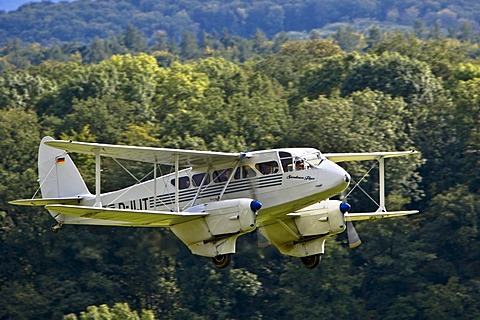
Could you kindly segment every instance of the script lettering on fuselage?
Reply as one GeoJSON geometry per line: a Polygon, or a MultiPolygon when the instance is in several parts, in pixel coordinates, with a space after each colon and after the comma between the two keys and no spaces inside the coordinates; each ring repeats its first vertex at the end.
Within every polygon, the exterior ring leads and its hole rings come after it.
{"type": "Polygon", "coordinates": [[[285,178],[288,179],[292,179],[301,180],[310,181],[315,180],[315,178],[311,176],[305,176],[293,175],[289,175],[285,178]]]}

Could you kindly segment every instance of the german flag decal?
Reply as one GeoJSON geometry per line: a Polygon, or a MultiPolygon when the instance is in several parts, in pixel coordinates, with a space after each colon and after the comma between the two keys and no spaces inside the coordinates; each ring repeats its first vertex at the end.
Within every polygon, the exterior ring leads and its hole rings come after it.
{"type": "Polygon", "coordinates": [[[56,163],[59,164],[64,164],[66,160],[65,157],[59,157],[57,158],[56,159],[56,163]]]}

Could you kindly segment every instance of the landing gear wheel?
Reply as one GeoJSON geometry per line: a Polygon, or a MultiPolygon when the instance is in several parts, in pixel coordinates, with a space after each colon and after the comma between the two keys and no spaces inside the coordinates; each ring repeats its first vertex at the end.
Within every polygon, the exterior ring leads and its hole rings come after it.
{"type": "Polygon", "coordinates": [[[232,254],[227,254],[223,255],[219,255],[215,257],[212,257],[212,261],[215,267],[219,268],[220,269],[226,268],[231,262],[232,260],[232,254]]]}
{"type": "Polygon", "coordinates": [[[57,232],[61,229],[62,225],[59,223],[55,223],[57,224],[53,224],[51,227],[51,231],[54,233],[59,233],[57,232]]]}
{"type": "Polygon", "coordinates": [[[316,255],[302,257],[300,258],[302,263],[304,267],[308,269],[312,269],[316,268],[319,264],[321,260],[321,258],[320,254],[316,254],[316,255]]]}

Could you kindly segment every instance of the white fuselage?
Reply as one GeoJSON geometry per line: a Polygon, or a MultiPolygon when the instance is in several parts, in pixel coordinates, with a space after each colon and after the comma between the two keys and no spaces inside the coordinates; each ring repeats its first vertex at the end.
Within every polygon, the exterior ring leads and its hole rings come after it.
{"type": "MultiPolygon", "coordinates": [[[[261,223],[273,219],[277,216],[295,211],[340,193],[347,187],[350,180],[348,173],[342,168],[333,162],[324,158],[317,149],[306,148],[291,148],[253,152],[243,159],[230,163],[225,163],[204,168],[186,169],[179,172],[177,178],[174,172],[121,190],[100,195],[102,206],[112,208],[142,210],[167,210],[176,211],[176,202],[177,196],[180,212],[194,205],[221,200],[243,198],[250,198],[260,201],[263,205],[258,215],[257,221],[261,223]],[[175,186],[177,182],[179,186],[178,191],[175,186]]],[[[86,197],[81,205],[94,205],[95,201],[94,197],[86,197]]]]}

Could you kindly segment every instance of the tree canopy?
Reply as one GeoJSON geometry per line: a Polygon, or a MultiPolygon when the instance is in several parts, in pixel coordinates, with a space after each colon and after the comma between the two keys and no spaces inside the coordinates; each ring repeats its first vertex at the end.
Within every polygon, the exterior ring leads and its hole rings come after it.
{"type": "MultiPolygon", "coordinates": [[[[478,319],[480,311],[478,263],[480,259],[479,145],[480,114],[478,96],[480,72],[477,44],[452,38],[425,39],[411,34],[386,34],[366,42],[367,48],[343,48],[340,42],[316,37],[306,40],[271,39],[258,31],[252,39],[240,39],[225,31],[220,42],[205,35],[208,45],[195,46],[193,38],[185,36],[181,47],[160,39],[155,50],[145,49],[145,42],[134,40],[138,33],[129,26],[121,38],[99,39],[83,50],[96,57],[88,61],[76,50],[63,61],[48,48],[7,43],[0,76],[0,177],[0,247],[3,254],[0,269],[0,319],[86,319],[128,314],[133,319],[169,318],[222,319],[336,318],[415,319],[450,318],[478,319]],[[294,258],[282,256],[273,247],[259,248],[255,233],[240,237],[233,267],[217,271],[203,258],[194,255],[166,229],[65,226],[58,235],[48,232],[52,220],[44,210],[10,206],[7,201],[36,193],[36,151],[43,135],[84,141],[235,152],[268,148],[310,146],[328,152],[418,150],[422,157],[387,161],[387,205],[393,209],[419,208],[420,215],[388,221],[357,224],[365,245],[348,252],[344,235],[329,239],[322,263],[317,270],[304,270],[294,258]],[[120,44],[106,54],[106,47],[120,44]],[[36,61],[35,51],[43,57],[36,61]]],[[[116,162],[104,161],[104,187],[111,190],[133,183],[128,174],[122,175],[116,162]]],[[[88,185],[93,185],[92,158],[74,158],[88,185]]],[[[127,8],[161,6],[176,12],[163,2],[114,2],[127,8]]],[[[370,163],[351,163],[347,169],[357,180],[370,167],[370,163]]],[[[372,209],[362,195],[351,194],[357,210],[372,209]]],[[[367,174],[365,191],[378,190],[376,173],[367,174]]],[[[282,10],[259,1],[263,14],[277,16],[282,10]]],[[[71,3],[76,6],[114,5],[108,1],[71,3]]],[[[17,11],[38,10],[47,4],[30,4],[17,11]]],[[[382,11],[385,16],[395,16],[385,1],[382,11]]],[[[134,173],[142,173],[142,165],[130,164],[134,173]]],[[[357,2],[358,10],[366,10],[369,3],[357,2]]],[[[187,10],[176,18],[189,22],[187,10]]],[[[301,14],[300,1],[296,6],[293,14],[301,14]]],[[[415,4],[402,2],[405,11],[415,4]]],[[[246,9],[238,15],[254,14],[246,9]]]]}

